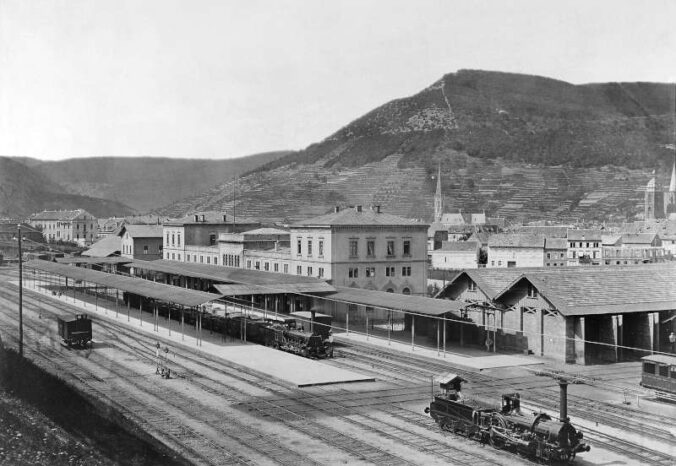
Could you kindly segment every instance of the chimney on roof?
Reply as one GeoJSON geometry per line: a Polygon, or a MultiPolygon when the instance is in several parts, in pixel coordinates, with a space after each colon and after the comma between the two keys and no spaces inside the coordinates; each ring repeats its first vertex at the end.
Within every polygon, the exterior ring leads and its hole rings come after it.
{"type": "Polygon", "coordinates": [[[340,212],[340,206],[335,206],[334,209],[334,213],[336,213],[340,212]]]}
{"type": "Polygon", "coordinates": [[[356,212],[362,212],[362,207],[361,205],[357,205],[355,208],[356,212]]]}

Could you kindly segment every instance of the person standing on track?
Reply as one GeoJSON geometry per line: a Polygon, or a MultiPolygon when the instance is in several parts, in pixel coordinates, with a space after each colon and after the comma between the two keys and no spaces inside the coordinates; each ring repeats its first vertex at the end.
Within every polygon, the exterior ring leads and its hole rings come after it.
{"type": "Polygon", "coordinates": [[[672,331],[669,336],[670,347],[670,351],[673,353],[675,352],[676,342],[676,334],[672,331]]]}

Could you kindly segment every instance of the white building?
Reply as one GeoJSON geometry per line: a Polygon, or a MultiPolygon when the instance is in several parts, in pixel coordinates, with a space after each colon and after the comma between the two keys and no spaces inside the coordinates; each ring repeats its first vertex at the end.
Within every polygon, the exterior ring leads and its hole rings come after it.
{"type": "Polygon", "coordinates": [[[428,252],[431,257],[431,265],[433,269],[448,270],[452,270],[478,268],[480,245],[478,241],[444,241],[439,249],[428,252]]]}
{"type": "Polygon", "coordinates": [[[45,211],[32,215],[28,223],[32,226],[41,229],[44,237],[48,242],[58,242],[60,241],[76,243],[82,246],[87,246],[91,244],[96,240],[98,233],[98,223],[97,218],[82,209],[72,210],[45,211]]]}
{"type": "Polygon", "coordinates": [[[544,262],[544,255],[545,241],[544,237],[540,236],[517,234],[497,234],[490,237],[488,241],[487,268],[522,267],[542,267],[544,262]]]}

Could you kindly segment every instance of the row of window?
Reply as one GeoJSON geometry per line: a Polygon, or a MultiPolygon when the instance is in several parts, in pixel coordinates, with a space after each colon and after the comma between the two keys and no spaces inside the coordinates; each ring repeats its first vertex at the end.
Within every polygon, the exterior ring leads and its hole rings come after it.
{"type": "MultiPolygon", "coordinates": [[[[572,252],[571,250],[572,256],[573,259],[577,258],[588,257],[590,256],[582,251],[579,251],[579,252],[573,250],[572,252]]],[[[592,258],[596,259],[597,257],[598,259],[598,251],[593,251],[592,254],[592,258]]]]}
{"type": "MultiPolygon", "coordinates": [[[[262,270],[267,271],[280,272],[279,263],[272,263],[272,270],[270,262],[263,262],[263,268],[262,270]]],[[[251,269],[252,267],[257,270],[261,270],[261,265],[261,261],[257,260],[253,261],[247,259],[246,268],[251,269]]],[[[289,264],[283,264],[283,273],[288,274],[289,272],[289,264]]],[[[237,257],[236,263],[239,264],[239,258],[237,257]]],[[[322,272],[323,277],[323,268],[319,268],[322,272]]],[[[308,268],[312,271],[312,266],[308,268]]],[[[301,272],[297,272],[297,274],[301,275],[301,272]]]]}
{"type": "MultiPolygon", "coordinates": [[[[369,278],[376,278],[376,267],[363,267],[364,273],[364,277],[369,278]]],[[[359,278],[360,274],[360,267],[349,267],[348,270],[348,278],[359,278]]],[[[386,266],[384,271],[386,277],[396,277],[396,271],[394,266],[386,266]]],[[[411,266],[402,266],[401,269],[401,276],[406,277],[411,275],[411,266]]]]}
{"type": "MultiPolygon", "coordinates": [[[[351,258],[355,258],[359,257],[359,239],[354,238],[349,240],[349,254],[351,258]]],[[[372,258],[376,256],[376,239],[366,239],[366,257],[372,258]]],[[[395,240],[391,240],[387,239],[385,245],[385,253],[386,257],[395,257],[396,255],[395,240]]],[[[411,255],[411,240],[406,239],[402,241],[402,254],[405,258],[411,255]]]]}
{"type": "Polygon", "coordinates": [[[176,234],[167,232],[166,235],[166,244],[168,247],[170,243],[171,245],[172,246],[181,246],[181,234],[179,233],[176,234]],[[171,239],[171,244],[170,241],[170,237],[171,239]]]}
{"type": "Polygon", "coordinates": [[[240,258],[238,255],[224,254],[223,255],[223,265],[231,267],[240,267],[240,258]]]}
{"type": "MultiPolygon", "coordinates": [[[[67,228],[71,228],[72,224],[65,222],[56,222],[58,223],[39,224],[38,226],[42,228],[47,230],[52,229],[67,228]]],[[[80,230],[80,225],[78,222],[76,225],[76,230],[80,230]]],[[[83,230],[87,231],[87,225],[83,223],[83,230]]],[[[94,225],[90,223],[90,229],[94,230],[94,225]]]]}
{"type": "MultiPolygon", "coordinates": [[[[307,256],[312,258],[313,254],[313,238],[307,238],[306,242],[307,252],[307,256]]],[[[318,257],[323,257],[324,253],[324,240],[319,238],[317,245],[317,253],[318,257]]],[[[302,245],[303,243],[302,238],[298,237],[297,240],[297,255],[302,255],[302,245]]]]}
{"type": "Polygon", "coordinates": [[[598,242],[581,242],[569,241],[569,247],[577,247],[581,248],[584,247],[588,248],[592,247],[596,248],[600,247],[600,243],[598,242]]]}
{"type": "MultiPolygon", "coordinates": [[[[62,232],[58,231],[57,230],[56,234],[48,234],[47,237],[49,239],[62,239],[60,233],[62,232]]],[[[70,234],[66,235],[68,236],[64,235],[63,240],[68,241],[72,240],[71,239],[71,235],[70,234]]],[[[75,239],[79,240],[80,238],[80,233],[76,234],[75,239]]],[[[82,239],[87,239],[87,235],[83,233],[82,239]]],[[[90,240],[93,240],[93,234],[89,235],[90,240]]]]}
{"type": "MultiPolygon", "coordinates": [[[[122,245],[123,249],[122,253],[125,254],[133,254],[133,252],[132,245],[124,244],[122,245]]],[[[148,245],[144,245],[143,248],[143,253],[144,255],[148,255],[150,253],[148,245]]],[[[157,254],[161,254],[162,250],[162,246],[160,246],[159,245],[157,254]]]]}

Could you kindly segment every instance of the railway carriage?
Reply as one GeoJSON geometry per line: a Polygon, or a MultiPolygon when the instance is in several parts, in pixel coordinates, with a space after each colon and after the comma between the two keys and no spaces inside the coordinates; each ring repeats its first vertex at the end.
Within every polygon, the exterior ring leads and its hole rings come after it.
{"type": "Polygon", "coordinates": [[[656,355],[649,355],[642,358],[642,378],[640,385],[647,388],[655,390],[658,397],[660,396],[672,398],[676,397],[676,357],[666,355],[658,354],[656,355]]]}
{"type": "Polygon", "coordinates": [[[74,318],[65,318],[57,317],[57,319],[59,334],[62,340],[62,344],[70,348],[72,346],[85,347],[88,343],[92,341],[92,323],[89,317],[85,314],[79,314],[74,318]]]}

